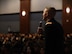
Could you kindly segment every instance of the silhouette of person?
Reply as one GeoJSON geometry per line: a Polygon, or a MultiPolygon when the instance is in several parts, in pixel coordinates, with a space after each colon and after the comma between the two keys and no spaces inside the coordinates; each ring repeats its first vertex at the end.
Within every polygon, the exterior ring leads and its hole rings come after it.
{"type": "Polygon", "coordinates": [[[48,8],[46,7],[43,11],[43,19],[46,23],[44,29],[45,43],[45,54],[53,54],[51,53],[56,54],[65,54],[63,53],[64,51],[64,34],[63,29],[61,24],[58,23],[60,22],[57,22],[54,18],[56,13],[56,9],[53,7],[48,8]]]}

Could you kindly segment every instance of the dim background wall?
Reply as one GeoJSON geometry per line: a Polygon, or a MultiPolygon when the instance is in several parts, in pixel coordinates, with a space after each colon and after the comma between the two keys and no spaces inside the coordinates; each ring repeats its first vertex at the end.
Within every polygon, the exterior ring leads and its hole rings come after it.
{"type": "MultiPolygon", "coordinates": [[[[8,27],[10,26],[11,27],[11,31],[15,32],[19,32],[20,30],[20,15],[19,17],[20,9],[20,0],[0,0],[0,33],[7,33],[8,31],[8,27]]],[[[31,7],[30,20],[30,33],[35,33],[39,24],[39,21],[42,20],[42,12],[38,12],[41,11],[45,8],[44,7],[48,6],[49,7],[54,7],[58,10],[62,10],[62,0],[31,0],[31,7]],[[41,3],[41,1],[42,1],[42,2],[41,3]]],[[[57,11],[56,17],[55,15],[57,21],[62,24],[61,22],[62,18],[62,11],[57,11]]]]}
{"type": "Polygon", "coordinates": [[[0,15],[0,33],[7,33],[8,31],[8,27],[11,27],[11,31],[15,31],[13,32],[18,31],[19,31],[19,24],[20,26],[19,18],[19,14],[8,14],[4,15],[0,15]]]}
{"type": "MultiPolygon", "coordinates": [[[[20,30],[20,22],[19,13],[15,14],[10,14],[0,15],[0,33],[7,33],[8,31],[8,27],[10,26],[11,27],[11,31],[15,32],[19,32],[20,30]]],[[[40,12],[36,12],[32,13],[31,11],[30,16],[30,33],[36,33],[38,25],[39,25],[39,21],[42,20],[42,13],[40,12]]],[[[57,13],[55,17],[56,20],[61,24],[62,24],[62,11],[57,11],[57,13]]],[[[43,22],[43,27],[44,25],[44,20],[43,22]]]]}

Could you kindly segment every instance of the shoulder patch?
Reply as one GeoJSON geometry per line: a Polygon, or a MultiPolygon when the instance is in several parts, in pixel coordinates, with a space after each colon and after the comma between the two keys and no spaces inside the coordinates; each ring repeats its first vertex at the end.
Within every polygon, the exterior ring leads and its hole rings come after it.
{"type": "Polygon", "coordinates": [[[52,24],[52,22],[48,22],[44,25],[52,24]]]}

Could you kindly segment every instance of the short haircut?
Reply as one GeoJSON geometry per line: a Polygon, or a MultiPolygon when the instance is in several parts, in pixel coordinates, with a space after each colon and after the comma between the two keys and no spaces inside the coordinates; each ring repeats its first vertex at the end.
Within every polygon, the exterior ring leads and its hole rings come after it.
{"type": "Polygon", "coordinates": [[[47,8],[49,7],[44,7],[47,9],[48,9],[49,14],[53,15],[54,17],[56,13],[56,9],[53,7],[47,8]]]}
{"type": "Polygon", "coordinates": [[[54,7],[50,7],[48,11],[52,14],[51,15],[55,16],[56,12],[56,9],[54,7]]]}

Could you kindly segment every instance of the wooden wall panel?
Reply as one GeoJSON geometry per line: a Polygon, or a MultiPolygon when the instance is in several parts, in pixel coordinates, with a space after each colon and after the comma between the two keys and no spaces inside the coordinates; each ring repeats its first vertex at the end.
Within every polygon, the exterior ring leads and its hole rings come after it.
{"type": "Polygon", "coordinates": [[[30,31],[30,0],[20,0],[20,33],[29,33],[30,31]],[[23,15],[21,14],[23,10],[26,11],[26,15],[25,16],[21,16],[23,15]]]}
{"type": "Polygon", "coordinates": [[[68,33],[69,35],[72,34],[72,0],[63,0],[63,21],[62,19],[63,25],[65,35],[65,37],[68,33]],[[66,8],[69,7],[70,9],[70,13],[66,13],[66,8]]]}

